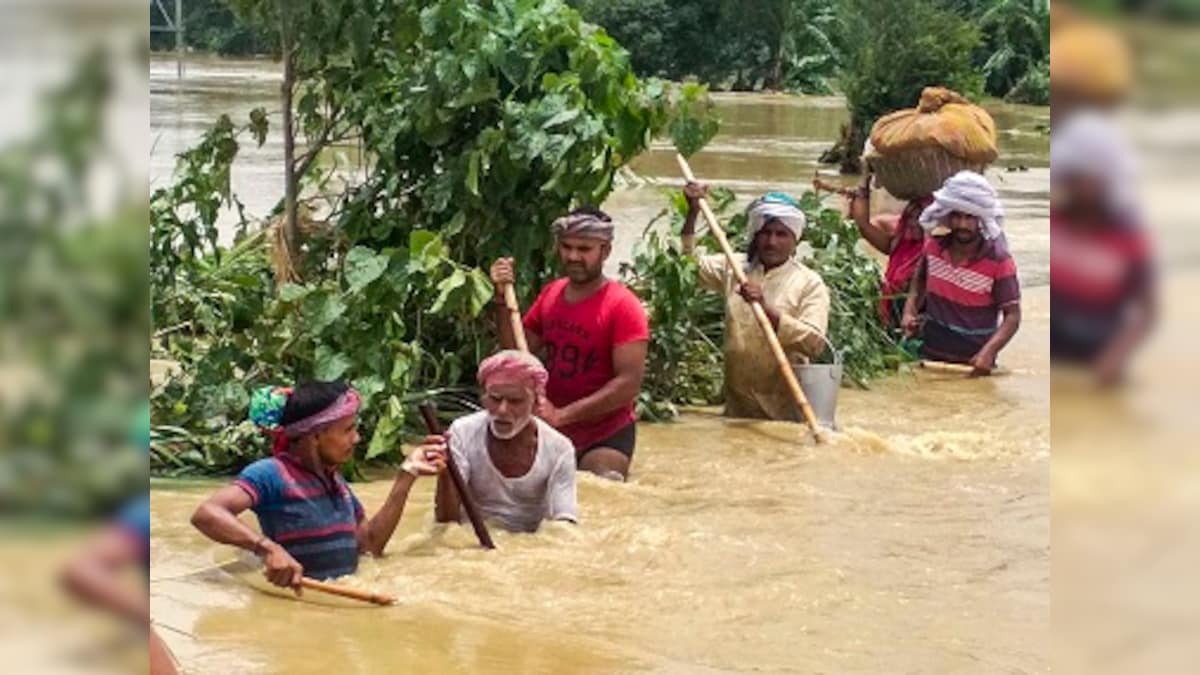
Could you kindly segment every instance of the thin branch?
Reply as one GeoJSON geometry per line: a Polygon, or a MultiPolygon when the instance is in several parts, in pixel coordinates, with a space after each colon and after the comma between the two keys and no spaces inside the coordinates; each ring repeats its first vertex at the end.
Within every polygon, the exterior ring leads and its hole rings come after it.
{"type": "Polygon", "coordinates": [[[330,134],[339,122],[340,110],[334,110],[328,119],[316,141],[312,144],[310,148],[299,160],[295,175],[300,176],[304,176],[319,154],[330,142],[330,134]]]}

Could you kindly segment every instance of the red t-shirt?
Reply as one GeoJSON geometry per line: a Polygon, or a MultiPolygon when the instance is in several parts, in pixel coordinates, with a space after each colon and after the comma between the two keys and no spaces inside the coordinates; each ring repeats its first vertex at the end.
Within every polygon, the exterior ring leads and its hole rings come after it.
{"type": "MultiPolygon", "coordinates": [[[[615,376],[613,361],[613,348],[626,343],[650,340],[647,316],[638,298],[622,284],[610,280],[591,296],[575,304],[566,303],[564,293],[569,279],[560,278],[545,287],[524,318],[525,330],[539,336],[545,344],[546,366],[549,373],[547,397],[557,407],[563,407],[598,391],[615,376]]],[[[558,430],[570,438],[579,452],[607,438],[636,420],[633,400],[601,418],[572,424],[558,430]]]]}

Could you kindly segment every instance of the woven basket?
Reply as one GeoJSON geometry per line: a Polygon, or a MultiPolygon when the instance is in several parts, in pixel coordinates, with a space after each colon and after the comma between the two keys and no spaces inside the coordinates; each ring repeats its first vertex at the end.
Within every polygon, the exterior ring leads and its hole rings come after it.
{"type": "Polygon", "coordinates": [[[953,155],[940,147],[932,146],[895,152],[883,155],[871,150],[864,157],[874,171],[877,182],[895,197],[906,200],[914,200],[930,194],[941,187],[945,180],[962,170],[971,170],[982,174],[987,164],[971,162],[953,155]]]}

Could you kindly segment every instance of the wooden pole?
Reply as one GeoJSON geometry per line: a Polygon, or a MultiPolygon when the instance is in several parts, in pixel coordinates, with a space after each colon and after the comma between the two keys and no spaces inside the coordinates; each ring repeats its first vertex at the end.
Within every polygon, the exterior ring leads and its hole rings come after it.
{"type": "Polygon", "coordinates": [[[293,101],[295,82],[295,55],[296,49],[289,28],[281,28],[281,37],[283,44],[283,79],[281,85],[282,123],[284,161],[285,201],[283,229],[288,266],[293,269],[297,269],[297,253],[300,248],[298,218],[298,195],[300,176],[296,175],[293,101]]]}
{"type": "MultiPolygon", "coordinates": [[[[448,447],[446,455],[446,469],[465,509],[469,519],[482,547],[493,550],[495,547],[478,508],[454,462],[453,454],[448,447]]],[[[429,433],[433,435],[442,435],[442,429],[437,419],[435,409],[431,403],[426,402],[419,405],[419,410],[424,420],[429,433]]]]}
{"type": "Polygon", "coordinates": [[[362,590],[342,585],[320,581],[302,576],[300,584],[303,588],[379,605],[392,605],[398,600],[394,597],[379,593],[362,590]]]}
{"type": "Polygon", "coordinates": [[[818,177],[814,177],[813,182],[814,190],[818,192],[823,191],[838,194],[845,197],[851,198],[855,196],[854,190],[830,183],[818,177]]]}
{"type": "MultiPolygon", "coordinates": [[[[777,335],[761,304],[757,302],[751,302],[751,309],[768,343],[782,375],[797,405],[802,412],[816,442],[823,442],[815,414],[805,395],[780,343],[777,335]]],[[[738,283],[745,284],[747,280],[743,271],[737,263],[732,249],[721,226],[705,199],[701,198],[698,203],[712,232],[726,256],[729,265],[738,283]]],[[[686,180],[694,183],[695,178],[688,163],[682,155],[677,154],[676,159],[686,180]]]]}
{"type": "Polygon", "coordinates": [[[505,283],[503,290],[504,298],[506,307],[509,313],[511,328],[513,333],[516,346],[520,351],[528,353],[529,351],[528,345],[523,327],[519,306],[513,285],[505,283]]]}
{"type": "MultiPolygon", "coordinates": [[[[967,364],[954,363],[929,360],[923,360],[919,363],[921,368],[935,372],[960,375],[971,375],[975,373],[974,367],[967,364]]],[[[1008,373],[1007,369],[1000,367],[996,367],[981,375],[1003,375],[1008,373]]]]}
{"type": "Polygon", "coordinates": [[[175,0],[175,30],[176,44],[177,66],[177,78],[182,80],[184,73],[184,64],[183,66],[185,44],[184,37],[184,22],[182,8],[182,0],[175,0]]]}

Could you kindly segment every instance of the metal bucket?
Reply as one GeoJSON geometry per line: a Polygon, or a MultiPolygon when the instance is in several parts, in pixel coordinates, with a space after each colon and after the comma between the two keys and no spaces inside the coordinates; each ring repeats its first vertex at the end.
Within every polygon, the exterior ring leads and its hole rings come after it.
{"type": "Polygon", "coordinates": [[[819,423],[832,430],[837,430],[835,417],[838,396],[843,374],[843,365],[841,355],[827,338],[822,334],[833,356],[834,362],[830,364],[792,364],[793,369],[819,423]]]}

